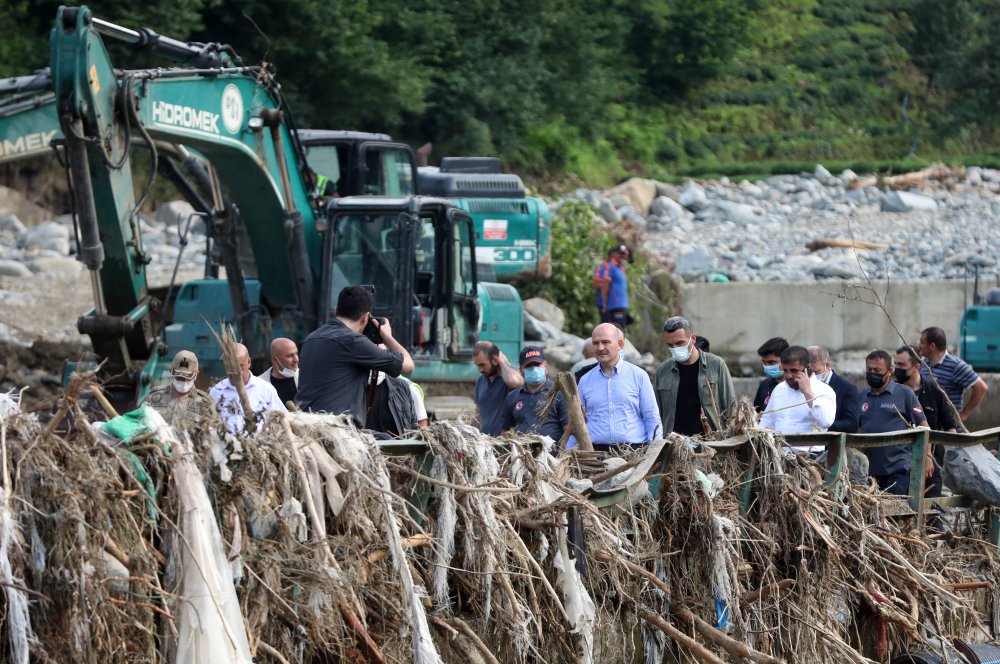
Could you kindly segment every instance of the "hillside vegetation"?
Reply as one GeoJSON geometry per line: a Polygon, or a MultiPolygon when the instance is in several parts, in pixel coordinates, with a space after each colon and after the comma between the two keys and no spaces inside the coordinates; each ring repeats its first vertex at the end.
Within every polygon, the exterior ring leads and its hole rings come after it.
{"type": "MultiPolygon", "coordinates": [[[[290,3],[250,0],[235,5],[217,0],[149,0],[141,4],[96,0],[89,4],[98,17],[129,26],[145,25],[173,38],[230,43],[248,63],[269,62],[278,73],[300,126],[386,131],[417,146],[431,140],[435,155],[496,153],[525,174],[562,181],[565,175],[603,186],[634,172],[665,178],[691,175],[793,172],[818,161],[863,170],[896,169],[935,160],[994,162],[1000,94],[1000,49],[994,48],[1000,18],[994,0],[554,0],[550,2],[469,0],[353,1],[300,0],[290,3]]],[[[23,74],[48,63],[48,36],[58,0],[10,0],[0,7],[0,75],[23,74]]],[[[163,63],[113,47],[116,64],[131,67],[163,63]]]]}

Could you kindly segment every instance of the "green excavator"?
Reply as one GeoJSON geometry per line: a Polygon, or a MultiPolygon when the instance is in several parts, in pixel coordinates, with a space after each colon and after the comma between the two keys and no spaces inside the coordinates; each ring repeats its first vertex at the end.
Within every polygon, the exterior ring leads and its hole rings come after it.
{"type": "Polygon", "coordinates": [[[472,347],[480,337],[496,341],[509,356],[515,356],[524,337],[520,296],[512,285],[482,282],[472,214],[444,196],[418,196],[411,150],[380,135],[373,141],[354,135],[355,152],[339,162],[337,181],[344,191],[317,192],[317,178],[330,163],[323,160],[323,145],[336,145],[338,132],[297,130],[276,80],[265,67],[244,65],[229,46],[174,41],[147,29],[133,30],[96,19],[86,7],[60,7],[51,36],[51,62],[49,70],[0,82],[0,162],[54,152],[65,168],[72,196],[77,255],[88,271],[95,306],[77,321],[101,362],[101,377],[114,402],[127,406],[141,399],[164,371],[171,355],[184,347],[197,353],[207,377],[225,375],[211,328],[231,323],[256,359],[265,361],[270,340],[283,335],[298,342],[330,316],[341,287],[368,283],[376,289],[376,315],[390,317],[399,339],[407,343],[416,363],[415,381],[467,383],[478,375],[471,361],[472,347]],[[205,221],[207,261],[203,278],[152,288],[145,269],[151,259],[143,246],[138,215],[157,175],[169,179],[205,221]],[[102,38],[116,39],[174,62],[172,67],[123,69],[112,64],[102,38]],[[134,150],[145,150],[150,166],[137,193],[132,159],[134,150]]]}

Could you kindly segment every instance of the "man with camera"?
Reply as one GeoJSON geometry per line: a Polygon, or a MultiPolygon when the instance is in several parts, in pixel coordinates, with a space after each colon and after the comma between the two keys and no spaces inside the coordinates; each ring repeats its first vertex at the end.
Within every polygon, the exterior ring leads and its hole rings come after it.
{"type": "Polygon", "coordinates": [[[296,403],[304,411],[339,414],[349,413],[360,427],[365,427],[367,416],[366,388],[372,371],[382,371],[393,377],[412,372],[414,368],[413,360],[406,349],[393,336],[389,320],[373,318],[374,296],[371,290],[363,286],[352,286],[343,289],[339,294],[334,317],[309,335],[303,343],[300,352],[300,373],[296,403]],[[378,341],[385,344],[386,350],[378,347],[378,341]]]}

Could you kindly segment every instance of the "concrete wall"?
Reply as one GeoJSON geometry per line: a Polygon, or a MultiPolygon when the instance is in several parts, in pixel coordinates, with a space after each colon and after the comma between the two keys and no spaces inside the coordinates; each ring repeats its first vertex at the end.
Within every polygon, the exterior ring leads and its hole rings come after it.
{"type": "Polygon", "coordinates": [[[794,344],[825,346],[846,371],[863,371],[863,357],[874,348],[894,349],[902,344],[892,322],[910,343],[916,343],[920,330],[933,325],[943,328],[952,347],[957,340],[959,319],[965,305],[962,280],[914,281],[877,284],[875,289],[888,311],[889,317],[875,304],[875,293],[865,287],[832,280],[794,283],[750,282],[719,284],[689,284],[684,286],[684,309],[696,332],[710,339],[712,352],[723,356],[730,362],[734,375],[745,372],[738,368],[757,365],[756,349],[768,338],[781,335],[794,344]]]}

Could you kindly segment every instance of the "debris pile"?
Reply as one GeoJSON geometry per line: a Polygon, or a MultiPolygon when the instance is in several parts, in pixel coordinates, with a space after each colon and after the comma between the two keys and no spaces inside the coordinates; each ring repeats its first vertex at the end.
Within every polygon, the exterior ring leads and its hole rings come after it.
{"type": "Polygon", "coordinates": [[[756,428],[752,408],[744,404],[728,435],[743,432],[748,442],[735,446],[672,436],[645,449],[599,462],[592,452],[551,455],[540,438],[491,439],[460,423],[437,422],[413,440],[379,444],[341,417],[301,414],[272,416],[260,432],[243,438],[224,434],[218,422],[204,422],[188,431],[173,430],[148,408],[92,424],[78,402],[90,387],[79,381],[66,390],[58,415],[49,422],[15,411],[2,419],[3,490],[0,494],[0,580],[3,584],[1,658],[13,662],[46,661],[117,662],[514,662],[731,661],[884,662],[917,643],[930,650],[959,637],[982,641],[989,633],[968,589],[983,587],[996,607],[1000,576],[998,552],[979,538],[984,524],[971,517],[937,540],[912,532],[913,518],[891,519],[879,493],[845,482],[825,491],[819,465],[781,453],[781,441],[756,428]]]}

